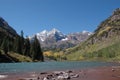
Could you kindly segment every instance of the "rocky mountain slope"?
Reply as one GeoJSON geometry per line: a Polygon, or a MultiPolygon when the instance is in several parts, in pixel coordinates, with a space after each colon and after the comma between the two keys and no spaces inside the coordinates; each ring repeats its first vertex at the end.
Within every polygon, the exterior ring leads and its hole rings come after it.
{"type": "Polygon", "coordinates": [[[0,18],[0,32],[2,32],[6,34],[8,34],[12,36],[14,36],[18,35],[14,29],[10,26],[9,25],[1,16],[0,18]]]}
{"type": "Polygon", "coordinates": [[[85,60],[89,59],[93,60],[97,59],[96,60],[102,59],[105,60],[103,59],[110,60],[108,59],[113,60],[120,60],[120,48],[119,50],[120,46],[120,8],[119,8],[115,10],[111,16],[101,23],[95,31],[93,35],[89,37],[86,41],[81,44],[80,45],[73,48],[67,49],[65,53],[68,55],[66,55],[68,60],[85,60]]]}
{"type": "MultiPolygon", "coordinates": [[[[80,32],[76,33],[72,33],[67,35],[64,34],[58,30],[54,28],[55,29],[53,29],[50,31],[45,30],[41,32],[36,34],[37,37],[41,44],[41,46],[44,50],[48,50],[59,49],[57,50],[69,48],[74,46],[80,43],[81,42],[82,42],[87,39],[91,34],[92,36],[92,33],[87,31],[80,32]]],[[[34,36],[34,34],[31,38],[30,36],[31,41],[32,39],[34,36]]]]}

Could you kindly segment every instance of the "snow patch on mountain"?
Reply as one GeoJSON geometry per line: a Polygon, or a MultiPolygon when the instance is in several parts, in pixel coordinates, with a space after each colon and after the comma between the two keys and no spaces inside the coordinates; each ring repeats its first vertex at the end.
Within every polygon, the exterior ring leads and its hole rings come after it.
{"type": "Polygon", "coordinates": [[[69,39],[67,38],[63,39],[60,41],[67,41],[69,39]]]}

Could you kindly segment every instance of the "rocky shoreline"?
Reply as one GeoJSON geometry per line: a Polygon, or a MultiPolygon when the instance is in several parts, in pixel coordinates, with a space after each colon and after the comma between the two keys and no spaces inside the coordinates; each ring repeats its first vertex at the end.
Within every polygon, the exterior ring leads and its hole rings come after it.
{"type": "Polygon", "coordinates": [[[110,67],[102,67],[82,69],[76,70],[77,69],[72,70],[56,71],[40,72],[34,72],[19,74],[15,74],[9,75],[5,77],[2,76],[2,78],[0,78],[0,80],[120,80],[120,66],[112,66],[110,67]]]}
{"type": "MultiPolygon", "coordinates": [[[[79,74],[75,74],[73,71],[69,70],[70,71],[55,71],[50,73],[44,72],[43,72],[38,75],[41,75],[35,78],[30,78],[18,79],[21,80],[70,80],[71,79],[72,80],[74,78],[78,78],[79,76],[79,74]]],[[[33,76],[35,76],[34,74],[33,76]]]]}

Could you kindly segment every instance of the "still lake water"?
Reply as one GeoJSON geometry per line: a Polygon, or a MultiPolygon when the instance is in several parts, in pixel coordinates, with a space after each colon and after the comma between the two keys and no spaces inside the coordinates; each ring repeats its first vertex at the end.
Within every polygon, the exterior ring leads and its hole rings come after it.
{"type": "Polygon", "coordinates": [[[73,61],[68,61],[64,62],[43,62],[29,63],[0,63],[0,73],[13,73],[28,72],[37,72],[46,71],[57,70],[61,70],[76,69],[91,68],[105,66],[112,66],[116,65],[112,63],[100,62],[87,62],[73,61]]]}

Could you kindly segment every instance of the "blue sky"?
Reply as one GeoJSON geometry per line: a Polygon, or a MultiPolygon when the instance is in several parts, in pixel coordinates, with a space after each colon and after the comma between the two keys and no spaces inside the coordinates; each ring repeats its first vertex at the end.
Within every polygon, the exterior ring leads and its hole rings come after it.
{"type": "Polygon", "coordinates": [[[84,30],[90,31],[94,31],[100,23],[102,21],[109,17],[115,9],[120,7],[120,0],[0,0],[0,16],[4,18],[19,34],[21,30],[23,30],[25,35],[31,35],[41,31],[45,29],[47,30],[51,30],[52,28],[56,28],[62,32],[66,34],[73,32],[80,32],[84,30]]]}

